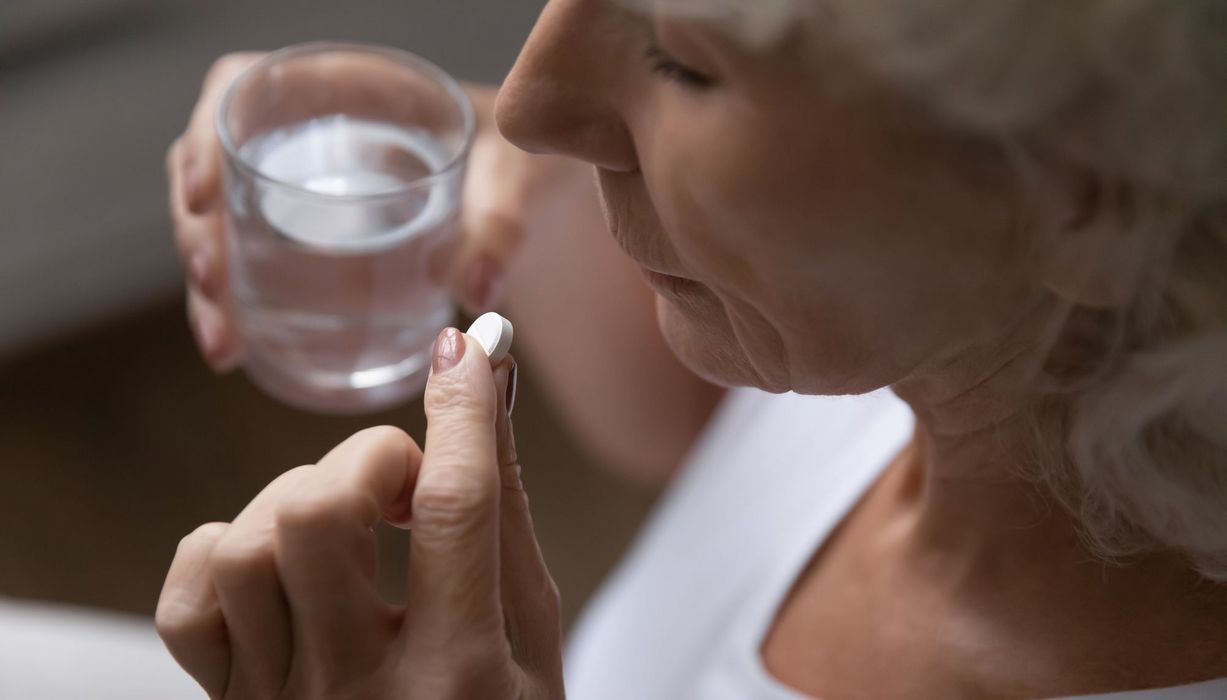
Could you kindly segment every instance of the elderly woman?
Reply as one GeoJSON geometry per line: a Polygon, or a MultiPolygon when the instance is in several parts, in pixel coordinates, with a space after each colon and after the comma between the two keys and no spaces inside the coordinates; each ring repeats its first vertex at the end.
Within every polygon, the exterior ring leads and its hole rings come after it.
{"type": "MultiPolygon", "coordinates": [[[[673,479],[660,510],[579,626],[569,648],[565,688],[573,699],[1020,698],[1116,693],[1119,699],[1227,698],[1227,192],[1227,3],[1216,0],[925,0],[640,0],[551,0],[499,95],[472,88],[486,120],[474,154],[456,288],[473,310],[505,302],[544,384],[591,446],[636,479],[673,479]],[[594,169],[607,227],[625,257],[604,236],[586,168],[594,169]]],[[[564,687],[555,592],[533,538],[507,415],[515,385],[512,362],[491,369],[470,338],[450,329],[436,341],[424,455],[402,432],[383,428],[354,435],[315,465],[286,472],[230,524],[209,524],[183,540],[157,610],[160,632],[179,662],[216,698],[563,698],[564,687]],[[414,527],[406,606],[383,604],[371,583],[369,526],[381,518],[414,527]]],[[[222,60],[209,78],[198,115],[169,157],[177,230],[190,273],[190,314],[205,356],[219,370],[240,360],[223,280],[217,146],[209,123],[218,94],[250,57],[222,60]]]]}

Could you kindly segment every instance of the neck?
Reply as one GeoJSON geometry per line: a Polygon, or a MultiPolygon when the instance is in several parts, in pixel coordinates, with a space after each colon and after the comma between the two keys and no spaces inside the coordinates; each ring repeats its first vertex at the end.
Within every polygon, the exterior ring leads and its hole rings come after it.
{"type": "Polygon", "coordinates": [[[1034,478],[1038,460],[1060,458],[1060,436],[1037,428],[1060,416],[1061,407],[1039,401],[1028,388],[1034,386],[1035,348],[1018,346],[977,357],[968,357],[894,386],[896,393],[910,405],[917,418],[915,440],[899,462],[901,523],[913,550],[928,556],[965,563],[952,572],[999,571],[1017,566],[1065,565],[1087,558],[1079,546],[1076,524],[1034,478]]]}
{"type": "Polygon", "coordinates": [[[1120,644],[1107,659],[1146,659],[1153,648],[1131,646],[1129,639],[1163,640],[1174,648],[1198,648],[1160,669],[1169,675],[1145,676],[1157,684],[1192,681],[1227,673],[1221,654],[1227,647],[1227,587],[1209,585],[1175,552],[1156,552],[1116,565],[1099,562],[1082,544],[1077,521],[1052,494],[1050,480],[1034,478],[1040,470],[1070,471],[1064,462],[1041,463],[1037,460],[1063,460],[1061,418],[1066,407],[1036,398],[1034,349],[1020,347],[996,354],[997,361],[971,359],[893,386],[896,393],[912,407],[917,419],[915,437],[879,485],[879,502],[888,504],[879,522],[875,562],[893,562],[886,570],[894,589],[903,586],[938,592],[943,599],[1009,622],[1010,633],[1041,640],[1040,648],[1078,653],[1087,644],[1120,644]]]}
{"type": "MultiPolygon", "coordinates": [[[[1082,544],[1077,519],[1065,508],[1051,487],[1072,471],[1065,461],[1061,424],[1066,407],[1035,392],[1042,349],[1033,343],[1013,343],[977,353],[964,353],[958,359],[916,374],[892,388],[912,409],[917,419],[914,441],[898,459],[889,481],[895,516],[887,535],[905,557],[938,583],[968,594],[978,589],[995,593],[1012,586],[1089,591],[1105,595],[1114,589],[1122,600],[1136,599],[1139,591],[1161,598],[1196,587],[1201,580],[1178,554],[1160,553],[1138,558],[1122,567],[1098,562],[1082,544]],[[1058,474],[1058,479],[1036,478],[1043,473],[1058,474]]],[[[1014,337],[1041,337],[1031,329],[1014,337]]]]}

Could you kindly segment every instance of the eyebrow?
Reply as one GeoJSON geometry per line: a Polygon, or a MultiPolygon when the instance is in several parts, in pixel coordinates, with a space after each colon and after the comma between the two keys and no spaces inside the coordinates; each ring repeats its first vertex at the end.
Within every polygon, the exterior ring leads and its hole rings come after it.
{"type": "Polygon", "coordinates": [[[762,47],[775,42],[800,24],[812,12],[817,16],[833,15],[834,9],[832,0],[618,0],[648,7],[655,16],[668,16],[699,21],[705,20],[752,47],[762,47]]]}

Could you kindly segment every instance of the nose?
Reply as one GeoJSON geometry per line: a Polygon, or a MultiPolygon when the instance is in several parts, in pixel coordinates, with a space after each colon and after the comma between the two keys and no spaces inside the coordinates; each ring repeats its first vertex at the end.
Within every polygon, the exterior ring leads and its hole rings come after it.
{"type": "Polygon", "coordinates": [[[580,159],[605,169],[623,172],[635,171],[638,166],[634,142],[620,111],[630,94],[629,76],[624,59],[628,49],[619,46],[618,37],[626,35],[625,19],[619,17],[615,4],[604,0],[551,0],[546,6],[500,92],[496,105],[496,122],[503,136],[524,150],[537,153],[553,153],[580,159]]]}

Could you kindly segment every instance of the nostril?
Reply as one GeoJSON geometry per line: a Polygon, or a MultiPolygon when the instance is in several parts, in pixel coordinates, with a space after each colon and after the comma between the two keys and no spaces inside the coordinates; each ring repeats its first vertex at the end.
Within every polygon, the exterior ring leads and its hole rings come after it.
{"type": "Polygon", "coordinates": [[[594,2],[548,2],[496,100],[495,119],[500,133],[510,142],[529,152],[565,155],[611,170],[626,171],[637,169],[635,149],[623,116],[629,101],[635,99],[638,74],[627,72],[626,28],[631,12],[620,3],[594,2]]]}
{"type": "Polygon", "coordinates": [[[495,119],[497,127],[505,139],[523,150],[534,153],[563,155],[613,171],[630,172],[638,168],[638,163],[632,137],[624,122],[616,111],[594,96],[580,93],[539,81],[530,87],[510,82],[501,90],[495,105],[495,119]]]}
{"type": "Polygon", "coordinates": [[[532,87],[517,81],[507,83],[499,93],[495,106],[495,121],[498,129],[505,139],[522,149],[534,153],[567,153],[566,144],[569,132],[578,126],[582,119],[576,113],[580,101],[538,80],[532,87]]]}

